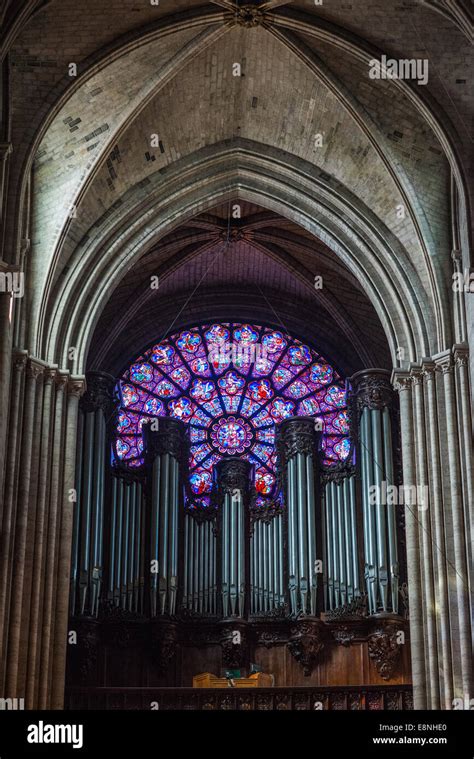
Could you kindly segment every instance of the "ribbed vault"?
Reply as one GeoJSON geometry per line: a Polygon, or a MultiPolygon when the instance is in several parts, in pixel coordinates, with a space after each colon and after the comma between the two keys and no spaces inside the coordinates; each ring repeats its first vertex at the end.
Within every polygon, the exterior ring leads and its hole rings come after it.
{"type": "MultiPolygon", "coordinates": [[[[104,30],[101,50],[86,47],[77,77],[57,83],[54,107],[44,101],[43,123],[31,127],[33,150],[24,157],[20,202],[28,190],[28,169],[33,159],[33,237],[28,258],[29,275],[34,285],[25,341],[32,352],[77,372],[85,369],[92,334],[115,287],[148,260],[162,237],[228,198],[248,200],[303,227],[342,262],[375,307],[389,343],[393,364],[401,350],[406,362],[444,350],[453,341],[447,285],[451,272],[446,221],[451,170],[462,189],[464,178],[456,159],[460,146],[454,126],[433,99],[432,92],[405,81],[372,82],[367,75],[368,60],[381,52],[375,30],[363,40],[356,18],[350,24],[343,4],[317,9],[309,2],[270,2],[249,4],[259,9],[236,17],[236,3],[225,0],[207,5],[174,3],[173,8],[142,11],[135,24],[118,23],[115,36],[104,30]],[[79,347],[79,358],[71,363],[66,359],[70,346],[79,347]],[[230,145],[234,169],[221,169],[230,145]],[[205,156],[207,177],[192,174],[205,156]],[[396,96],[398,112],[394,123],[386,120],[396,96]],[[251,143],[252,158],[238,147],[251,143]],[[240,64],[240,76],[234,76],[234,63],[240,64]],[[280,179],[270,175],[279,168],[280,179]]],[[[267,234],[247,251],[285,267],[280,242],[267,234]]],[[[441,11],[461,36],[466,31],[462,13],[452,16],[447,5],[423,3],[410,20],[416,26],[424,14],[441,11]]],[[[49,2],[38,8],[32,18],[48,33],[48,20],[57,3],[49,2]]],[[[316,298],[318,306],[330,310],[331,293],[321,292],[316,298]]],[[[347,300],[336,319],[349,324],[351,308],[347,300]]],[[[184,261],[203,254],[197,240],[195,251],[181,252],[184,261]]],[[[304,281],[315,267],[301,264],[297,277],[304,281]]],[[[357,345],[346,328],[343,332],[351,345],[357,345]]],[[[129,305],[124,314],[130,314],[139,306],[129,305]]]]}

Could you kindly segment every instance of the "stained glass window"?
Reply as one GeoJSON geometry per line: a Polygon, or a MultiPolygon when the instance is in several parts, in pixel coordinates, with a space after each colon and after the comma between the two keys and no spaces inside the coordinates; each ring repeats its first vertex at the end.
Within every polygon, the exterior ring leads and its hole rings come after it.
{"type": "Polygon", "coordinates": [[[213,483],[213,468],[223,456],[242,456],[253,465],[259,505],[277,497],[275,438],[275,424],[290,416],[312,416],[321,423],[324,463],[330,466],[347,459],[351,451],[345,383],[330,364],[312,348],[278,330],[249,324],[222,323],[202,326],[181,331],[149,349],[134,362],[120,379],[121,407],[118,420],[114,457],[132,467],[143,464],[142,424],[154,417],[167,416],[178,418],[187,424],[191,443],[189,491],[194,505],[208,506],[213,483]]]}

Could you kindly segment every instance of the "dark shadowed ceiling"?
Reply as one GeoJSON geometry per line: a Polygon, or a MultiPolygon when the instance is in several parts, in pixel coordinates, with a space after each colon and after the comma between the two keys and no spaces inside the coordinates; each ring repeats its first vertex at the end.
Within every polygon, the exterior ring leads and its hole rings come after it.
{"type": "Polygon", "coordinates": [[[91,359],[89,368],[106,369],[115,373],[145,346],[182,327],[212,319],[235,319],[261,321],[285,330],[313,343],[347,375],[367,365],[390,367],[390,359],[384,334],[376,313],[363,292],[361,285],[326,246],[297,225],[256,205],[240,202],[241,219],[232,218],[234,203],[226,203],[194,218],[167,235],[128,272],[114,292],[97,325],[89,354],[91,359]]]}

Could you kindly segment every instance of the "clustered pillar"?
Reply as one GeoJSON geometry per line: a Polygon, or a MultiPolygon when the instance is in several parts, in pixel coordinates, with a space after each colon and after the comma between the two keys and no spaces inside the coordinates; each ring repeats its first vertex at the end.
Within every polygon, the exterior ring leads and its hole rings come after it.
{"type": "Polygon", "coordinates": [[[407,371],[396,370],[393,375],[394,385],[400,396],[400,411],[402,438],[404,484],[426,492],[426,496],[414,506],[406,506],[407,555],[415,708],[439,709],[468,708],[472,694],[471,614],[468,566],[472,556],[472,450],[469,389],[467,378],[468,351],[466,346],[456,345],[453,349],[424,360],[407,371]]]}
{"type": "Polygon", "coordinates": [[[62,708],[66,657],[70,570],[75,484],[75,451],[79,399],[85,388],[84,377],[75,377],[28,356],[24,351],[14,355],[8,425],[8,461],[1,515],[0,571],[0,696],[4,698],[24,698],[25,708],[62,708]]]}

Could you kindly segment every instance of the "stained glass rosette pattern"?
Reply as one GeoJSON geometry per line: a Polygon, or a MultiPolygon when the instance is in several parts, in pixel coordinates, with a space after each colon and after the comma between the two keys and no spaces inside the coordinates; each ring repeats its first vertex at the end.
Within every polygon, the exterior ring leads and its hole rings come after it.
{"type": "Polygon", "coordinates": [[[347,459],[351,449],[345,387],[343,380],[329,363],[310,347],[278,330],[249,324],[221,323],[201,326],[181,331],[149,349],[132,364],[119,381],[122,401],[117,426],[114,457],[132,467],[143,464],[142,424],[154,417],[169,416],[182,420],[187,424],[190,438],[189,491],[193,503],[208,507],[213,483],[213,468],[223,456],[242,456],[254,466],[258,504],[263,506],[267,500],[277,498],[276,483],[275,424],[290,416],[311,416],[320,421],[325,464],[330,466],[347,459]]]}

